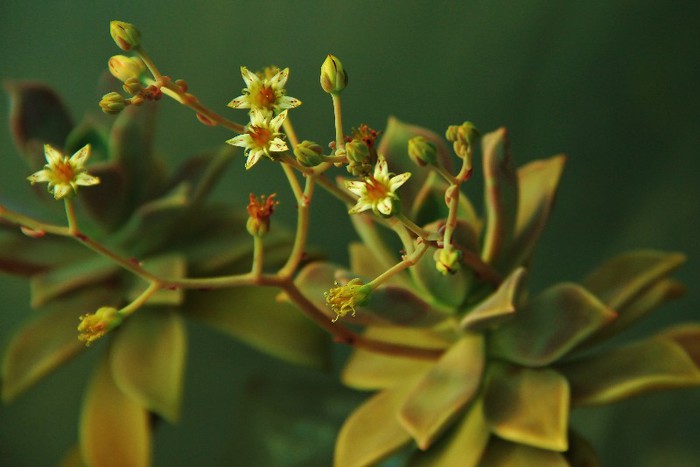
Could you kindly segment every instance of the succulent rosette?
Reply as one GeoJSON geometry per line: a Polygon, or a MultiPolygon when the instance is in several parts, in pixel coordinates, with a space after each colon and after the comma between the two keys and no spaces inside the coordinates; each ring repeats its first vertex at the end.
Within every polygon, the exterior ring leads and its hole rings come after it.
{"type": "MultiPolygon", "coordinates": [[[[528,291],[527,282],[533,251],[552,209],[565,158],[562,154],[515,168],[505,129],[499,129],[481,138],[485,212],[482,218],[462,192],[453,242],[461,263],[449,275],[439,270],[434,259],[439,245],[432,245],[419,262],[378,287],[344,319],[344,323],[362,325],[368,338],[427,350],[419,356],[390,355],[355,348],[341,375],[345,384],[358,390],[377,391],[347,418],[337,438],[335,461],[336,467],[373,466],[401,449],[411,466],[530,465],[597,465],[596,455],[590,444],[570,427],[569,416],[573,408],[606,404],[650,391],[700,385],[700,325],[680,325],[643,340],[616,347],[602,344],[683,291],[683,287],[669,275],[685,261],[681,254],[647,250],[622,254],[599,266],[579,283],[561,282],[539,291],[528,291]]],[[[411,169],[414,175],[401,189],[402,208],[428,232],[442,232],[448,212],[444,197],[448,184],[427,171],[409,167],[408,141],[417,135],[434,144],[444,167],[449,167],[449,149],[443,140],[432,132],[391,119],[378,150],[397,174],[411,169]]],[[[346,282],[352,277],[374,278],[400,260],[395,245],[389,242],[376,217],[364,214],[352,217],[361,241],[350,246],[350,272],[336,265],[322,262],[309,264],[296,279],[310,300],[322,305],[322,291],[335,281],[346,282]]]]}
{"type": "MultiPolygon", "coordinates": [[[[43,150],[46,143],[68,155],[91,144],[90,174],[99,177],[100,184],[77,191],[81,235],[95,239],[151,273],[168,280],[240,273],[251,268],[252,246],[243,207],[207,201],[207,197],[235,153],[230,146],[188,159],[179,169],[171,171],[153,149],[154,105],[126,108],[111,125],[101,123],[102,116],[89,116],[76,126],[56,93],[41,84],[19,82],[10,84],[13,108],[11,118],[16,143],[34,172],[45,165],[43,150]]],[[[103,353],[86,392],[80,419],[79,446],[66,457],[75,461],[80,458],[92,465],[149,466],[154,414],[173,423],[179,416],[187,351],[186,318],[201,322],[272,355],[294,363],[315,367],[327,365],[327,336],[288,304],[278,302],[265,287],[237,287],[213,290],[158,290],[145,305],[92,345],[103,353]]],[[[85,344],[78,339],[79,316],[99,310],[93,317],[108,316],[140,294],[146,286],[142,280],[72,238],[23,228],[0,220],[0,271],[29,278],[33,314],[17,331],[2,357],[2,399],[10,402],[85,349],[85,344]]],[[[276,228],[265,237],[267,266],[283,263],[291,249],[290,235],[276,228]]],[[[36,190],[44,204],[24,200],[22,210],[65,224],[65,216],[45,189],[36,190]]]]}

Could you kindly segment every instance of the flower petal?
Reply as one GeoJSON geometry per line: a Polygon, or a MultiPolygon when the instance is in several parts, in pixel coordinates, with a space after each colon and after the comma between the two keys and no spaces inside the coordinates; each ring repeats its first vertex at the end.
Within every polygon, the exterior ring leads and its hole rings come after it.
{"type": "Polygon", "coordinates": [[[239,135],[233,138],[226,141],[226,143],[227,143],[234,146],[245,147],[250,147],[252,143],[252,140],[249,134],[244,134],[243,135],[239,135]]]}
{"type": "Polygon", "coordinates": [[[85,164],[90,155],[91,145],[87,144],[73,154],[70,158],[70,163],[74,165],[74,167],[78,168],[82,168],[85,164]]]}
{"type": "Polygon", "coordinates": [[[276,138],[270,142],[269,145],[269,151],[274,152],[281,152],[285,151],[289,149],[285,141],[280,138],[276,138]]]}
{"type": "Polygon", "coordinates": [[[367,210],[372,208],[372,205],[362,200],[358,200],[357,204],[351,208],[348,212],[350,214],[356,214],[367,210]]]}
{"type": "Polygon", "coordinates": [[[273,89],[277,89],[284,88],[288,79],[289,73],[289,68],[284,68],[286,69],[281,70],[272,77],[269,82],[273,89]]]}
{"type": "Polygon", "coordinates": [[[378,211],[382,214],[387,216],[391,215],[393,205],[392,200],[392,198],[387,196],[378,202],[376,206],[378,211]]]}
{"type": "Polygon", "coordinates": [[[51,181],[50,180],[50,171],[49,171],[45,169],[36,172],[28,177],[27,178],[28,181],[32,184],[51,181]]]}
{"type": "Polygon", "coordinates": [[[411,173],[409,172],[405,172],[405,173],[395,176],[390,179],[389,184],[390,191],[394,191],[402,185],[411,177],[411,173]]]}
{"type": "Polygon", "coordinates": [[[284,120],[286,119],[287,115],[287,110],[285,110],[279,114],[270,121],[269,127],[275,131],[275,132],[278,131],[284,120]]]}
{"type": "Polygon", "coordinates": [[[249,95],[241,95],[231,101],[226,106],[237,109],[247,109],[251,107],[249,95]]]}
{"type": "Polygon", "coordinates": [[[249,89],[255,84],[259,84],[260,80],[256,74],[251,72],[244,66],[242,66],[241,71],[242,77],[245,83],[247,88],[249,89]]]}
{"type": "Polygon", "coordinates": [[[282,109],[294,108],[299,106],[303,103],[301,101],[295,98],[288,96],[283,96],[278,99],[278,107],[282,109]]]}
{"type": "Polygon", "coordinates": [[[247,160],[245,164],[245,167],[247,170],[257,163],[264,154],[264,151],[261,149],[253,149],[249,151],[247,160]]]}
{"type": "Polygon", "coordinates": [[[359,181],[345,181],[345,186],[349,191],[358,196],[362,197],[366,192],[366,186],[365,182],[359,181]]]}
{"type": "Polygon", "coordinates": [[[75,181],[76,184],[82,186],[89,186],[96,185],[100,183],[100,178],[90,175],[86,173],[81,173],[76,176],[75,181]]]}
{"type": "Polygon", "coordinates": [[[67,196],[72,190],[71,186],[68,184],[58,184],[54,187],[53,191],[55,200],[56,199],[61,199],[67,196]]]}
{"type": "Polygon", "coordinates": [[[56,149],[48,144],[44,144],[44,151],[47,162],[51,165],[55,165],[61,162],[64,156],[56,149]]]}

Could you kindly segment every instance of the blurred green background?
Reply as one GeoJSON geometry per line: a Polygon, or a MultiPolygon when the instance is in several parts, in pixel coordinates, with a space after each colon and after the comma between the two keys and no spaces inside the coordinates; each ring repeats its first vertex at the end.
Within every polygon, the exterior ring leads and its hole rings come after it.
{"type": "MultiPolygon", "coordinates": [[[[257,69],[273,63],[292,68],[287,92],[305,103],[291,115],[302,138],[326,142],[333,138],[332,107],[318,84],[319,66],[329,51],[342,58],[351,83],[344,94],[344,121],[348,127],[364,122],[381,129],[389,115],[442,132],[447,125],[471,119],[484,132],[507,125],[518,164],[564,151],[569,157],[554,215],[538,249],[532,275],[535,290],[555,281],[577,279],[615,252],[645,247],[686,252],[689,261],[677,275],[690,289],[684,298],[667,306],[623,338],[632,339],[681,320],[700,319],[700,187],[700,91],[700,2],[616,1],[423,2],[411,1],[229,1],[109,2],[0,1],[1,79],[33,79],[53,84],[77,118],[97,106],[96,82],[111,55],[119,53],[108,34],[108,21],[117,18],[140,26],[144,43],[166,75],[188,80],[192,92],[227,116],[244,120],[244,113],[224,107],[243,88],[239,66],[257,69]]],[[[183,418],[179,426],[160,425],[155,437],[155,465],[330,465],[333,438],[345,413],[365,396],[342,388],[332,375],[289,367],[208,330],[191,327],[183,418]]],[[[699,465],[700,389],[650,395],[606,408],[577,411],[573,420],[599,450],[606,465],[699,465]]],[[[8,406],[0,406],[0,465],[54,466],[75,441],[79,402],[97,352],[88,352],[8,406]]],[[[163,101],[157,147],[173,161],[222,143],[230,134],[198,124],[191,112],[170,101],[163,101]]],[[[246,174],[241,157],[231,168],[218,195],[244,204],[249,191],[282,193],[278,217],[292,226],[294,210],[275,169],[264,161],[246,174]]],[[[28,173],[8,135],[8,96],[0,95],[0,200],[18,207],[30,192],[24,179],[28,173]]],[[[318,222],[311,239],[337,261],[346,260],[345,245],[353,236],[340,205],[321,195],[311,220],[318,222]]],[[[0,348],[29,313],[27,283],[5,275],[0,276],[0,348]]]]}

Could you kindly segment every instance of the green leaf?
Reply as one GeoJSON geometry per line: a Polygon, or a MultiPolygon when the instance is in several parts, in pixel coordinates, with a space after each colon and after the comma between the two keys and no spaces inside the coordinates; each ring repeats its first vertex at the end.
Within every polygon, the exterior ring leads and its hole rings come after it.
{"type": "MultiPolygon", "coordinates": [[[[360,276],[369,277],[376,277],[385,272],[388,268],[383,265],[377,258],[372,249],[372,248],[363,243],[357,242],[351,242],[349,245],[350,269],[352,271],[360,276]]],[[[391,277],[387,283],[398,285],[407,285],[411,282],[407,280],[405,274],[398,274],[391,277]]]]}
{"type": "Polygon", "coordinates": [[[525,268],[521,267],[513,271],[499,286],[497,290],[467,313],[460,323],[460,327],[465,331],[478,332],[498,325],[511,318],[515,312],[518,299],[523,285],[526,272],[525,268]]]}
{"type": "MultiPolygon", "coordinates": [[[[382,236],[377,229],[376,221],[370,215],[350,215],[350,219],[357,233],[365,246],[371,250],[377,268],[384,272],[399,261],[398,256],[393,253],[382,236]]],[[[404,274],[400,274],[394,277],[402,278],[404,274]]]]}
{"type": "Polygon", "coordinates": [[[572,391],[572,402],[577,405],[598,405],[610,403],[650,391],[700,385],[700,372],[696,364],[680,344],[671,339],[661,339],[655,338],[642,341],[620,348],[590,356],[561,366],[560,370],[570,382],[572,391]]]}
{"type": "Polygon", "coordinates": [[[409,171],[412,175],[408,183],[402,186],[400,191],[401,203],[408,210],[414,204],[414,200],[431,171],[427,169],[418,169],[408,156],[408,140],[415,136],[422,136],[437,146],[437,158],[450,170],[451,166],[450,150],[443,139],[431,131],[421,127],[405,123],[394,117],[390,117],[385,131],[377,148],[377,152],[384,155],[387,161],[390,171],[398,174],[409,171]]]}
{"type": "Polygon", "coordinates": [[[87,465],[105,467],[146,467],[150,465],[151,453],[151,436],[147,411],[137,402],[123,393],[114,382],[107,359],[104,359],[99,365],[88,388],[83,404],[80,421],[79,434],[82,457],[87,465]]]}
{"type": "Polygon", "coordinates": [[[527,366],[545,366],[561,358],[588,336],[615,319],[616,314],[585,289],[573,283],[560,283],[549,288],[536,297],[518,311],[513,318],[495,330],[489,340],[489,350],[494,356],[527,366]]]}
{"type": "Polygon", "coordinates": [[[108,154],[108,131],[104,128],[98,125],[94,118],[88,116],[72,129],[66,138],[65,145],[65,151],[68,155],[73,154],[89,143],[91,147],[88,169],[91,174],[95,162],[105,161],[108,154]]]}
{"type": "Polygon", "coordinates": [[[645,291],[649,287],[675,270],[685,261],[685,256],[678,253],[671,253],[649,250],[643,250],[623,254],[613,258],[599,267],[583,280],[582,285],[619,313],[623,315],[623,308],[645,291]]]}
{"type": "MultiPolygon", "coordinates": [[[[343,383],[355,389],[366,390],[384,389],[404,382],[409,379],[422,374],[434,365],[434,361],[389,355],[355,348],[352,353],[341,375],[341,379],[343,383]]],[[[445,349],[452,343],[447,337],[433,330],[421,328],[393,327],[367,327],[364,334],[367,338],[390,343],[410,345],[415,347],[431,349],[445,349]]]]}
{"type": "Polygon", "coordinates": [[[463,408],[474,398],[480,388],[485,358],[483,337],[479,335],[465,335],[444,353],[440,359],[420,380],[401,407],[399,414],[399,420],[416,441],[420,449],[426,450],[460,413],[463,408]]]}
{"type": "Polygon", "coordinates": [[[507,265],[506,270],[527,263],[544,228],[551,212],[560,178],[566,159],[565,155],[559,155],[543,160],[537,160],[525,165],[518,169],[518,197],[519,203],[514,238],[507,255],[507,265]]]}
{"type": "Polygon", "coordinates": [[[683,324],[677,325],[665,330],[657,335],[657,338],[664,340],[669,340],[681,346],[686,353],[693,361],[698,368],[700,368],[700,324],[692,323],[683,324]]]}
{"type": "Polygon", "coordinates": [[[224,173],[237,151],[232,145],[223,145],[219,150],[206,153],[187,159],[183,165],[177,171],[169,182],[171,189],[185,181],[191,188],[192,193],[190,197],[190,202],[194,204],[203,201],[213,188],[224,173]]]}
{"type": "Polygon", "coordinates": [[[346,420],[339,433],[336,443],[334,467],[362,467],[373,465],[386,458],[411,440],[411,436],[402,426],[397,419],[397,413],[413,386],[408,383],[387,389],[373,396],[354,411],[346,420]]]}
{"type": "Polygon", "coordinates": [[[487,263],[493,265],[500,270],[514,239],[518,209],[518,181],[506,129],[502,128],[482,136],[483,167],[485,179],[486,226],[483,244],[482,256],[487,263]]]}
{"type": "Polygon", "coordinates": [[[514,467],[569,467],[569,465],[564,457],[560,453],[510,442],[492,437],[482,458],[478,465],[481,467],[501,467],[505,466],[514,467]]]}
{"type": "Polygon", "coordinates": [[[118,228],[127,216],[129,207],[126,203],[128,190],[124,172],[120,165],[112,161],[104,163],[92,164],[88,168],[88,172],[100,179],[100,183],[83,190],[78,190],[78,195],[81,205],[84,206],[91,218],[108,231],[112,231],[118,228]]]}
{"type": "Polygon", "coordinates": [[[77,328],[80,315],[94,311],[101,306],[113,304],[114,300],[110,290],[97,288],[83,291],[51,302],[46,308],[27,322],[14,334],[3,356],[2,367],[2,399],[8,403],[52,371],[69,360],[85,348],[85,344],[79,341],[77,328]]]}
{"type": "Polygon", "coordinates": [[[602,467],[594,449],[588,440],[573,430],[569,430],[569,450],[564,454],[567,461],[571,467],[602,467]]]}
{"type": "Polygon", "coordinates": [[[473,401],[468,409],[466,414],[453,430],[439,441],[427,451],[419,451],[411,458],[410,467],[440,467],[477,466],[490,437],[490,432],[485,419],[482,399],[478,398],[473,401]]]}
{"type": "Polygon", "coordinates": [[[81,456],[80,449],[78,445],[74,445],[66,454],[62,459],[58,467],[88,467],[83,461],[81,456]]]}
{"type": "MultiPolygon", "coordinates": [[[[178,280],[186,277],[186,262],[184,257],[179,254],[170,254],[146,259],[141,264],[144,269],[160,278],[167,280],[178,280]]],[[[182,304],[184,297],[184,291],[180,288],[173,289],[160,289],[149,298],[148,305],[152,306],[157,305],[172,305],[176,306],[182,304]]],[[[132,301],[142,294],[147,287],[141,280],[130,291],[127,298],[132,301]]]]}
{"type": "Polygon", "coordinates": [[[47,236],[38,239],[29,237],[20,233],[19,229],[15,226],[5,226],[0,223],[0,271],[12,274],[29,276],[44,272],[82,256],[86,256],[86,249],[70,238],[54,236],[47,236]]]}
{"type": "Polygon", "coordinates": [[[111,372],[115,383],[124,394],[149,410],[157,413],[172,423],[179,419],[186,355],[187,339],[184,321],[180,315],[168,309],[144,307],[126,320],[113,340],[110,355],[111,372]]]}
{"type": "MultiPolygon", "coordinates": [[[[430,223],[440,219],[447,219],[449,211],[445,198],[445,193],[449,186],[447,182],[434,172],[430,173],[420,190],[417,193],[410,211],[410,217],[419,225],[430,223]]],[[[483,222],[477,214],[475,209],[467,196],[462,192],[460,195],[458,207],[458,218],[468,226],[476,238],[479,238],[483,226],[483,222]]]]}
{"type": "Polygon", "coordinates": [[[292,305],[276,300],[276,290],[268,287],[238,287],[227,289],[188,292],[184,308],[188,315],[225,333],[233,336],[259,350],[283,360],[302,365],[326,369],[330,364],[329,340],[325,332],[304,316],[292,305]]]}
{"type": "Polygon", "coordinates": [[[31,303],[32,307],[37,308],[54,299],[77,289],[102,283],[116,277],[121,269],[105,257],[95,255],[86,259],[72,262],[44,273],[32,276],[30,282],[32,299],[31,303]]]}
{"type": "Polygon", "coordinates": [[[529,369],[507,364],[493,363],[489,368],[488,381],[484,396],[486,417],[493,433],[504,439],[538,448],[559,451],[566,451],[568,447],[567,434],[570,392],[568,383],[562,375],[551,369],[529,369]]]}
{"type": "Polygon", "coordinates": [[[10,122],[15,143],[26,154],[31,170],[39,170],[46,162],[43,151],[43,145],[48,143],[62,151],[67,137],[73,125],[72,119],[58,95],[49,87],[39,83],[26,81],[8,82],[6,88],[10,95],[10,122]]]}

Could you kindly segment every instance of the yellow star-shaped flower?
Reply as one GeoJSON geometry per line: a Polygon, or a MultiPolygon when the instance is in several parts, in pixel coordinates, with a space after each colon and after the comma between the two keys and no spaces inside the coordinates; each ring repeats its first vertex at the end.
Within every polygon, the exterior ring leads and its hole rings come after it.
{"type": "Polygon", "coordinates": [[[85,164],[90,154],[90,146],[89,144],[80,149],[74,154],[70,158],[48,144],[45,144],[44,150],[47,163],[42,170],[36,172],[27,178],[31,184],[46,182],[48,183],[48,191],[53,193],[55,199],[62,199],[76,192],[79,186],[89,186],[98,184],[100,182],[99,178],[88,174],[85,167],[85,164]]]}
{"type": "Polygon", "coordinates": [[[263,111],[270,113],[278,113],[286,109],[293,108],[301,105],[301,101],[295,98],[286,95],[285,87],[289,74],[289,67],[281,70],[275,67],[267,68],[264,73],[260,73],[256,74],[251,72],[245,67],[241,67],[241,73],[247,87],[243,89],[243,94],[230,102],[227,106],[238,109],[247,109],[263,111]]]}
{"type": "Polygon", "coordinates": [[[374,213],[384,217],[388,217],[395,213],[398,208],[399,196],[394,192],[410,178],[411,173],[407,172],[395,176],[389,172],[386,160],[380,156],[375,166],[373,175],[365,178],[364,181],[346,181],[345,185],[348,190],[359,197],[358,201],[349,211],[350,215],[362,212],[371,208],[374,213]]]}
{"type": "Polygon", "coordinates": [[[229,144],[245,148],[245,152],[247,156],[245,167],[249,169],[258,162],[263,155],[271,159],[275,159],[271,153],[287,151],[288,147],[285,142],[281,137],[282,134],[279,129],[287,115],[287,110],[285,110],[275,117],[270,119],[266,112],[255,109],[251,111],[251,118],[250,122],[246,128],[246,132],[231,139],[226,141],[229,144]]]}

